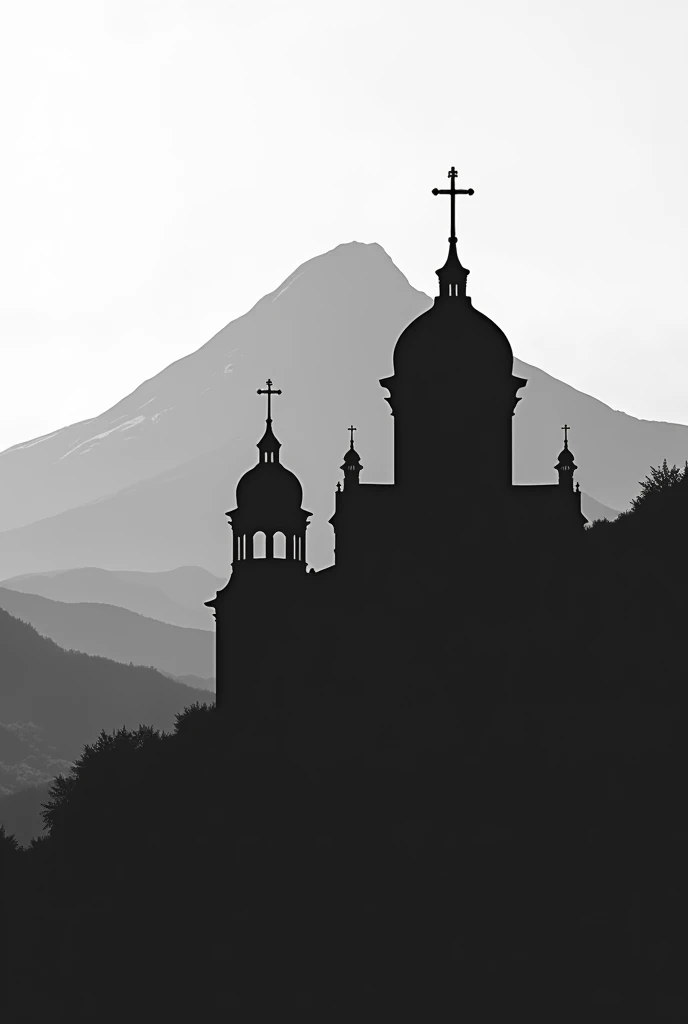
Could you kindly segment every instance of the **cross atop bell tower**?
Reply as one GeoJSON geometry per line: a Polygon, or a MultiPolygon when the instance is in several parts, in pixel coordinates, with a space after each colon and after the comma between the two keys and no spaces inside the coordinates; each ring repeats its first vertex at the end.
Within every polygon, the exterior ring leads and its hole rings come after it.
{"type": "Polygon", "coordinates": [[[273,395],[281,395],[281,390],[272,388],[272,382],[269,378],[266,382],[268,388],[256,390],[258,395],[267,395],[267,410],[266,429],[264,434],[258,444],[260,455],[260,462],[265,463],[279,463],[279,451],[281,444],[274,435],[272,428],[271,405],[271,399],[273,395]]]}
{"type": "Polygon", "coordinates": [[[455,199],[457,195],[474,195],[474,189],[456,189],[455,182],[458,173],[453,165],[448,173],[450,184],[450,189],[432,189],[432,195],[450,195],[450,225],[449,250],[447,260],[444,266],[436,272],[440,282],[440,299],[449,298],[466,298],[466,281],[469,271],[462,266],[459,260],[456,248],[457,241],[455,215],[455,199]]]}

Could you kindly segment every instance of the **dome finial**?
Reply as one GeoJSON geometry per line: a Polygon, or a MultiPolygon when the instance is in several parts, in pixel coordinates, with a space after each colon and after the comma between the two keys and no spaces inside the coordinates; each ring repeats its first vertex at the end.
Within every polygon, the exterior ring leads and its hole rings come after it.
{"type": "Polygon", "coordinates": [[[349,429],[351,441],[350,439],[350,449],[353,450],[354,448],[354,440],[353,436],[354,430],[355,432],[357,428],[355,426],[351,425],[348,429],[349,429]]]}
{"type": "Polygon", "coordinates": [[[258,389],[256,394],[260,395],[264,394],[267,395],[267,415],[265,432],[257,446],[261,454],[260,462],[273,463],[279,462],[279,450],[281,445],[275,436],[272,430],[271,403],[271,399],[273,395],[282,395],[282,390],[272,388],[272,382],[269,378],[266,382],[268,389],[258,389]]]}
{"type": "Polygon", "coordinates": [[[571,428],[566,424],[564,424],[561,429],[564,431],[565,437],[564,445],[565,449],[568,449],[568,432],[571,428]]]}
{"type": "Polygon", "coordinates": [[[460,194],[473,195],[474,189],[456,189],[455,182],[458,173],[453,165],[448,173],[450,180],[450,188],[442,190],[436,188],[432,190],[432,195],[450,195],[450,226],[449,251],[446,263],[440,270],[436,271],[440,282],[440,297],[465,297],[466,279],[469,272],[460,263],[456,248],[457,241],[455,219],[455,197],[460,194]]]}

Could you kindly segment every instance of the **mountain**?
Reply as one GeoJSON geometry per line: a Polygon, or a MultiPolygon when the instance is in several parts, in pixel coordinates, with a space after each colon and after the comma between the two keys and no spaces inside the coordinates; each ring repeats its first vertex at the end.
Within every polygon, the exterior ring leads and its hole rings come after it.
{"type": "MultiPolygon", "coordinates": [[[[0,581],[2,588],[38,595],[62,602],[92,602],[124,608],[149,618],[179,626],[197,629],[214,630],[214,622],[211,610],[204,607],[204,602],[211,597],[227,582],[197,566],[185,566],[161,573],[107,571],[99,568],[85,568],[28,574],[0,581]]],[[[65,646],[59,638],[48,632],[60,645],[65,646]]],[[[76,650],[87,650],[79,643],[75,643],[76,650]]],[[[88,653],[107,653],[94,651],[88,653]]]]}
{"type": "MultiPolygon", "coordinates": [[[[224,579],[228,574],[230,535],[223,512],[232,507],[237,479],[257,459],[255,446],[263,430],[265,407],[255,393],[269,375],[283,392],[274,403],[275,431],[283,444],[282,459],[304,482],[304,506],[315,514],[308,535],[309,563],[317,568],[331,563],[333,494],[347,440],[346,426],[354,421],[366,480],[384,482],[392,479],[392,419],[378,380],[390,373],[393,346],[401,330],[432,302],[425,294],[414,289],[379,245],[351,242],[304,263],[283,284],[195,352],[167,367],[101,415],[0,452],[0,574],[6,576],[89,565],[156,572],[184,563],[202,566],[224,579]]],[[[572,424],[571,443],[579,468],[578,477],[584,494],[612,510],[625,508],[651,466],[664,459],[682,464],[688,454],[688,427],[634,419],[562,383],[537,368],[516,360],[515,372],[529,379],[514,419],[515,483],[552,482],[563,422],[572,424]]],[[[438,387],[444,370],[437,366],[438,387]]]]}
{"type": "Polygon", "coordinates": [[[33,626],[41,636],[50,638],[63,649],[104,657],[120,663],[154,667],[159,671],[177,678],[184,675],[197,676],[208,680],[206,688],[210,690],[215,673],[214,656],[215,632],[170,625],[121,608],[98,603],[64,603],[32,594],[20,593],[0,587],[0,607],[14,617],[33,626]]]}
{"type": "Polygon", "coordinates": [[[102,658],[62,649],[51,640],[39,636],[35,629],[0,609],[0,793],[12,792],[33,783],[40,783],[68,770],[70,761],[78,756],[85,743],[93,742],[104,728],[107,732],[123,726],[134,728],[144,724],[167,730],[172,729],[176,713],[195,701],[213,701],[213,695],[184,685],[150,668],[122,664],[102,658]]]}

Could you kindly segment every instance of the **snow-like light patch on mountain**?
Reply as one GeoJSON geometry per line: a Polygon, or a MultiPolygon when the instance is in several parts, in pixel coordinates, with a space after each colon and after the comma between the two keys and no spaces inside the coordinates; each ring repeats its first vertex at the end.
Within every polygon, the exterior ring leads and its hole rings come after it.
{"type": "Polygon", "coordinates": [[[232,368],[233,364],[229,362],[224,368],[224,374],[233,372],[232,368]]]}
{"type": "Polygon", "coordinates": [[[102,439],[114,432],[128,430],[144,421],[147,417],[140,415],[126,422],[85,440],[74,446],[62,456],[58,461],[62,460],[84,446],[91,443],[102,439]]]}
{"type": "Polygon", "coordinates": [[[42,436],[27,443],[13,446],[0,453],[0,456],[10,452],[28,448],[36,445],[57,435],[61,431],[59,430],[42,436]]]}
{"type": "Polygon", "coordinates": [[[144,408],[147,405],[154,401],[156,396],[154,396],[142,404],[139,408],[140,409],[144,408]]]}
{"type": "Polygon", "coordinates": [[[303,271],[300,273],[295,275],[288,283],[283,286],[277,294],[272,300],[274,302],[300,277],[302,276],[305,271],[303,271]]]}
{"type": "Polygon", "coordinates": [[[158,419],[162,416],[162,414],[168,411],[171,411],[172,407],[168,407],[163,409],[156,413],[150,418],[153,423],[157,423],[158,419]]]}

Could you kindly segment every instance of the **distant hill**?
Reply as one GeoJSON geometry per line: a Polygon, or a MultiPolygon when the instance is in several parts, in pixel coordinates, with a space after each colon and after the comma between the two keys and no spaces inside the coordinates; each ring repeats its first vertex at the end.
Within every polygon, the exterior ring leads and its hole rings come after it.
{"type": "Polygon", "coordinates": [[[620,514],[619,510],[609,508],[601,503],[596,501],[589,496],[583,493],[581,503],[583,512],[590,524],[596,520],[604,519],[612,521],[620,514]]]}
{"type": "MultiPolygon", "coordinates": [[[[351,242],[305,262],[276,289],[195,352],[170,365],[99,416],[14,446],[0,455],[0,576],[9,577],[24,573],[96,565],[107,569],[164,570],[181,563],[202,566],[224,579],[229,570],[231,536],[224,513],[233,506],[236,480],[256,460],[256,443],[262,434],[265,410],[255,393],[269,375],[284,392],[275,402],[274,422],[284,461],[304,482],[304,506],[315,514],[308,532],[308,563],[318,569],[332,562],[333,539],[330,518],[349,423],[355,422],[365,481],[389,482],[392,478],[392,420],[379,379],[391,373],[394,343],[405,326],[432,304],[428,296],[413,288],[379,245],[351,242]]],[[[588,496],[610,509],[625,509],[650,467],[666,459],[682,465],[688,455],[688,426],[635,419],[516,359],[515,372],[528,380],[514,418],[514,482],[555,483],[554,463],[561,446],[561,424],[569,422],[585,514],[591,519],[588,496]]],[[[440,245],[430,264],[446,254],[440,245]]],[[[444,368],[436,366],[437,378],[441,382],[444,368]]],[[[509,322],[498,324],[509,335],[509,322]]]]}
{"type": "Polygon", "coordinates": [[[164,730],[173,728],[175,714],[194,701],[213,701],[214,695],[179,683],[151,668],[121,664],[104,658],[62,649],[51,640],[40,636],[33,627],[0,609],[0,792],[8,793],[33,782],[38,783],[67,770],[69,762],[78,756],[84,744],[95,740],[102,729],[107,731],[124,726],[133,728],[144,723],[164,730]]]}
{"type": "Polygon", "coordinates": [[[190,687],[207,690],[215,692],[215,677],[202,677],[186,674],[185,675],[175,676],[170,676],[190,687]]]}
{"type": "MultiPolygon", "coordinates": [[[[173,570],[159,573],[128,571],[115,571],[92,567],[27,574],[0,581],[0,586],[11,590],[40,595],[55,601],[72,603],[91,602],[123,608],[147,617],[178,626],[214,631],[214,620],[211,610],[203,606],[227,582],[198,566],[184,566],[173,570]]],[[[98,650],[91,650],[76,642],[74,648],[123,660],[116,655],[98,650]]],[[[60,645],[66,646],[58,637],[47,631],[60,645]]],[[[155,662],[148,662],[159,667],[166,667],[155,662]]],[[[131,658],[136,663],[141,663],[138,658],[131,658]]],[[[181,671],[198,671],[188,668],[181,671]]]]}
{"type": "Polygon", "coordinates": [[[33,594],[20,593],[0,587],[0,607],[15,617],[34,626],[40,635],[51,639],[62,648],[99,656],[123,663],[153,667],[176,678],[189,675],[210,679],[214,678],[214,632],[175,626],[117,607],[94,603],[71,603],[56,601],[33,594]]]}

